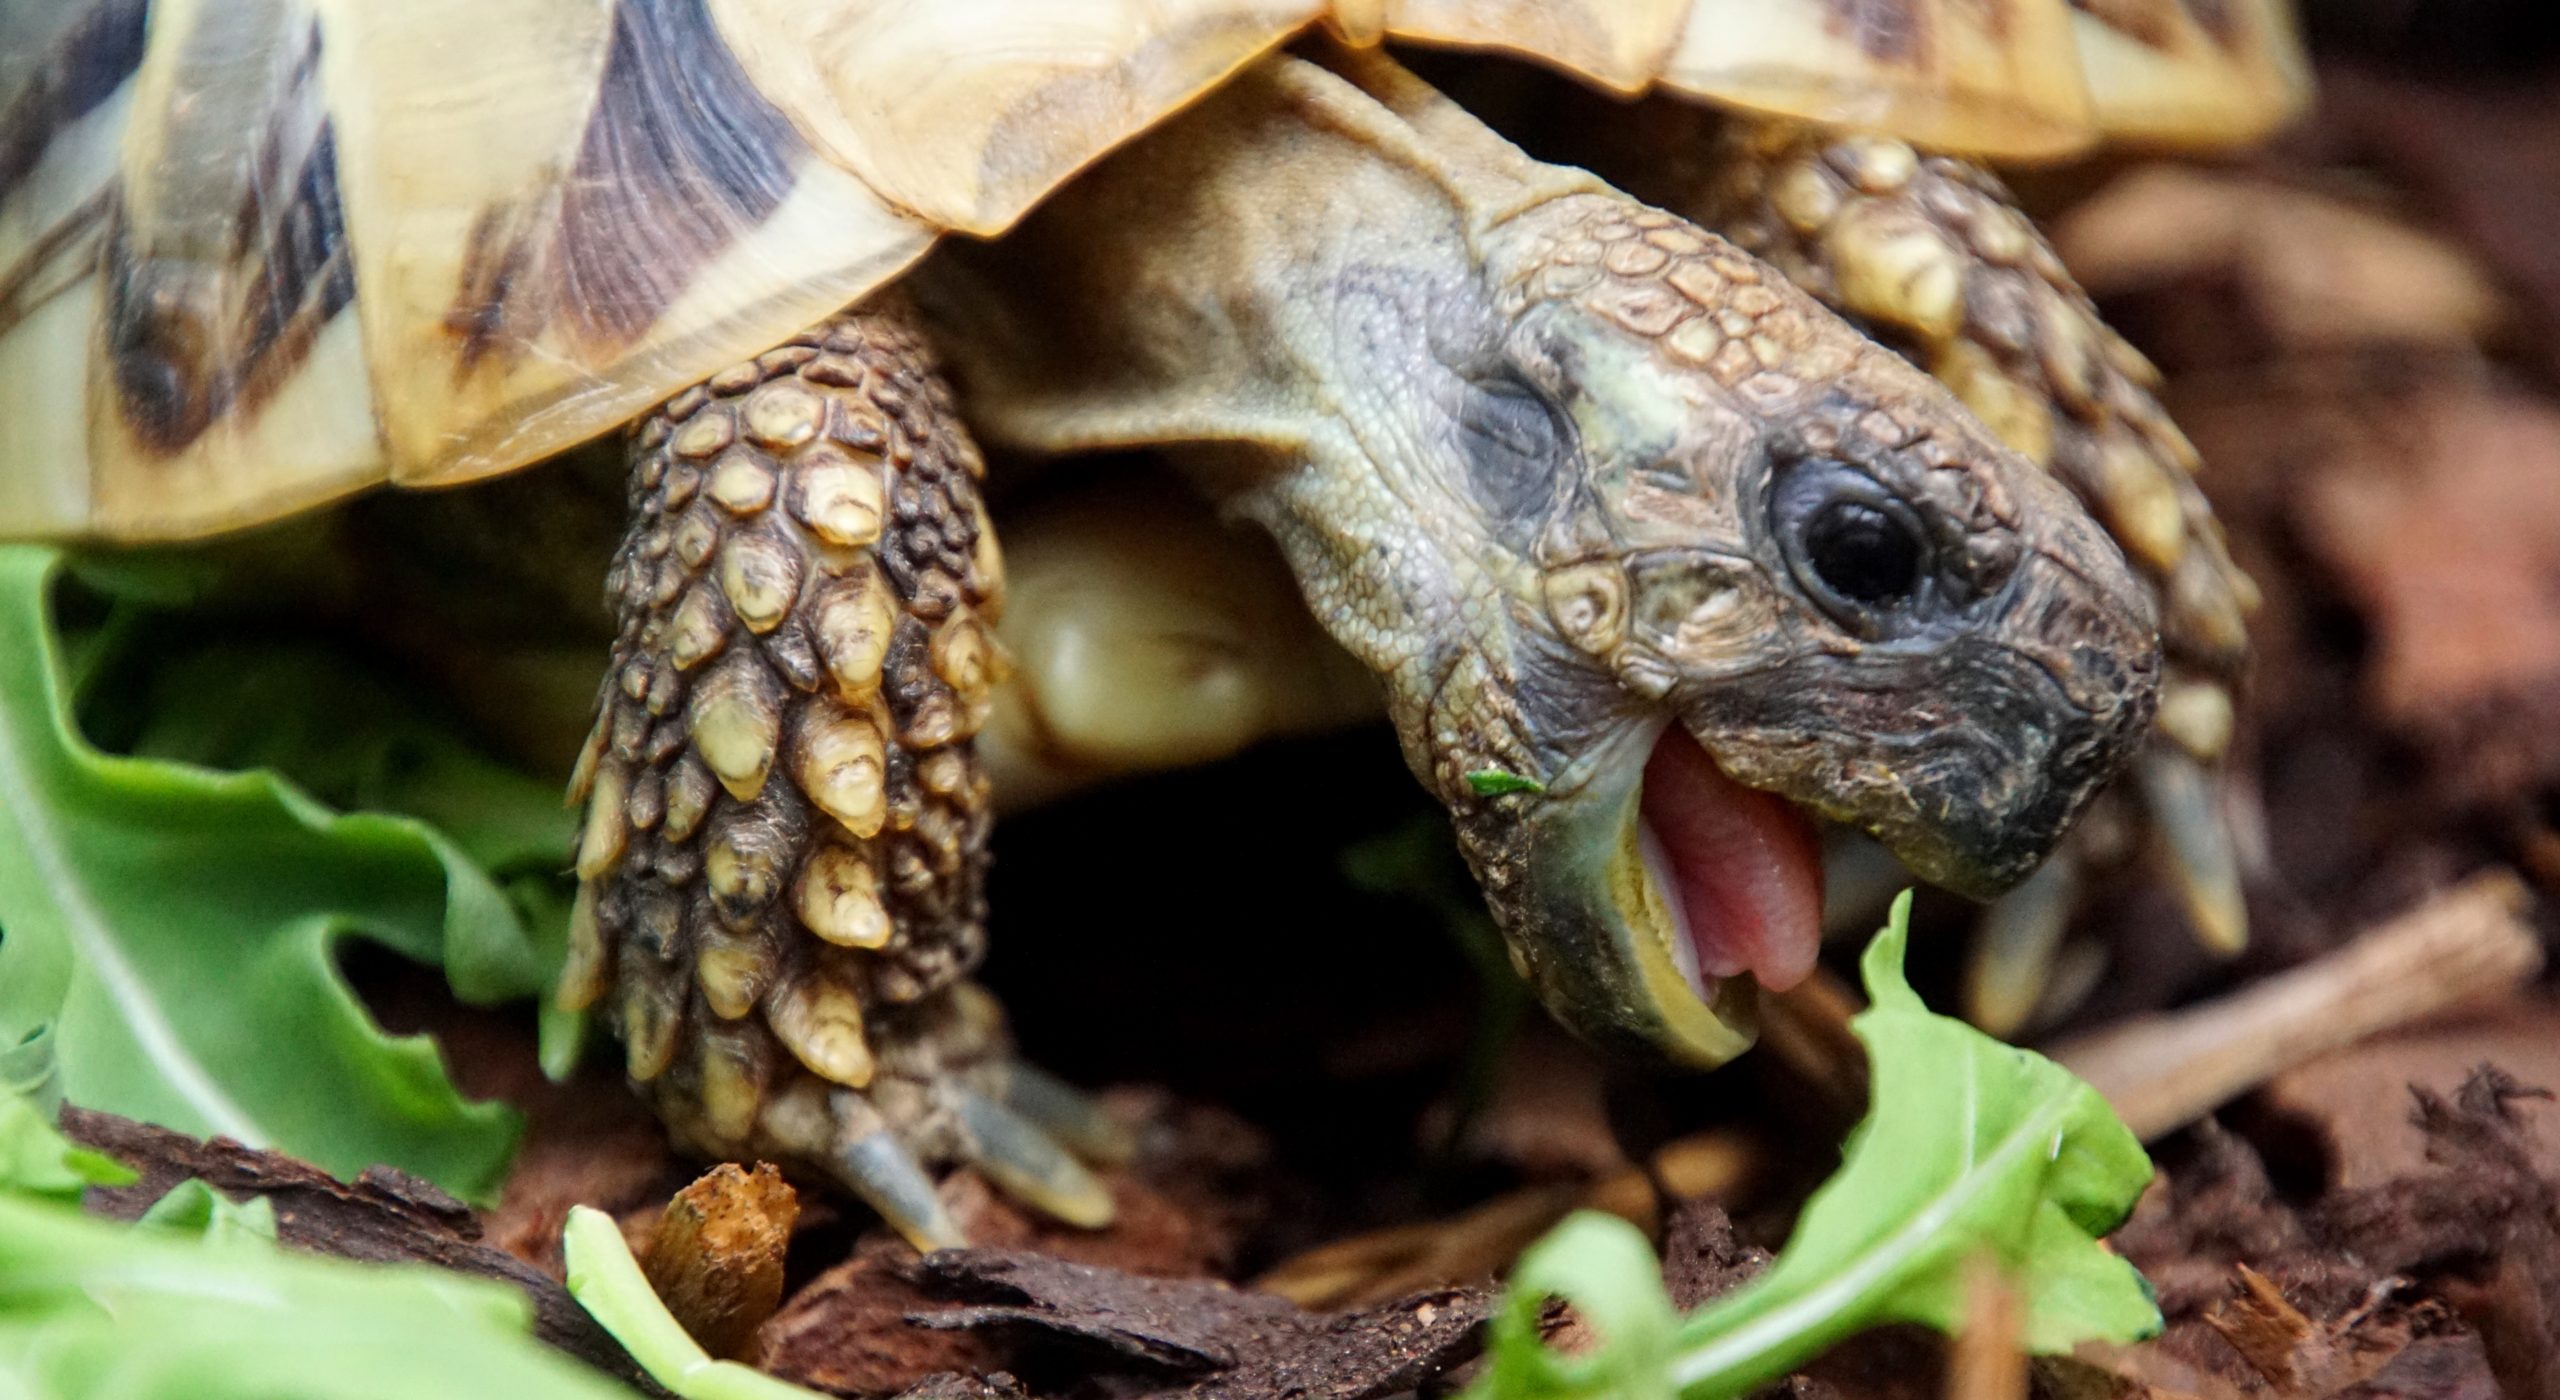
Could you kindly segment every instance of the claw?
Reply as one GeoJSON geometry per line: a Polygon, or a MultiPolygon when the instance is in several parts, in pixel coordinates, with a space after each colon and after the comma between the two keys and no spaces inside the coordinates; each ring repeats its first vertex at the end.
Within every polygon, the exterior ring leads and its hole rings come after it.
{"type": "Polygon", "coordinates": [[[2011,1038],[2031,1022],[2053,983],[2057,959],[2080,892],[2078,867],[2068,848],[2051,859],[2029,879],[1992,904],[1980,922],[1969,955],[1963,993],[1966,1016],[1977,1026],[1998,1038],[2011,1038]]]}
{"type": "Polygon", "coordinates": [[[832,1164],[840,1181],[875,1210],[894,1229],[920,1252],[966,1247],[968,1240],[941,1203],[932,1183],[910,1152],[886,1129],[871,1132],[839,1148],[832,1164]]]}
{"type": "Polygon", "coordinates": [[[2248,919],[2232,835],[2220,808],[2217,786],[2210,769],[2169,744],[2152,744],[2136,766],[2136,777],[2161,835],[2190,921],[2204,947],[2221,956],[2234,956],[2247,945],[2248,919]]]}
{"type": "Polygon", "coordinates": [[[1017,1061],[1006,1068],[1002,1102],[1039,1131],[1087,1161],[1106,1168],[1124,1165],[1136,1155],[1137,1143],[1129,1131],[1091,1096],[1038,1068],[1017,1061]]]}
{"type": "Polygon", "coordinates": [[[1090,1229],[1106,1227],[1114,1216],[1114,1202],[1107,1187],[1031,1120],[1006,1105],[964,1088],[952,1100],[970,1140],[967,1157],[1004,1192],[1070,1225],[1090,1229]]]}

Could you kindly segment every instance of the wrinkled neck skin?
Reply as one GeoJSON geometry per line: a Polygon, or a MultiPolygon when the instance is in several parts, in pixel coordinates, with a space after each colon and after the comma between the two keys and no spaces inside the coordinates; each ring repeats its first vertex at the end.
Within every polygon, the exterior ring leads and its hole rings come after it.
{"type": "Polygon", "coordinates": [[[1477,483],[1457,456],[1473,381],[1504,375],[1513,327],[1496,302],[1507,252],[1528,237],[1522,219],[1560,197],[1609,194],[1588,174],[1533,162],[1399,69],[1344,61],[1369,89],[1306,61],[1266,65],[1229,85],[1175,129],[1087,174],[1018,236],[993,250],[952,248],[917,280],[987,438],[1047,453],[1153,444],[1171,447],[1217,497],[1276,536],[1326,628],[1383,679],[1411,767],[1446,802],[1470,796],[1465,773],[1490,769],[1561,777],[1566,755],[1588,749],[1587,727],[1634,719],[1587,712],[1615,691],[1588,661],[1500,618],[1544,606],[1527,542],[1497,535],[1546,513],[1543,497],[1504,517],[1466,494],[1475,485],[1543,490],[1544,483],[1477,483]],[[1570,729],[1533,738],[1501,710],[1554,688],[1525,682],[1542,670],[1581,675],[1570,729]]]}
{"type": "Polygon", "coordinates": [[[1819,937],[1820,873],[1800,809],[1868,829],[1930,879],[1982,894],[2022,879],[2126,757],[2148,720],[2159,664],[2149,601],[2106,536],[2060,485],[2000,445],[1938,385],[1721,241],[1569,169],[1537,164],[1382,57],[1266,61],[1073,183],[999,245],[948,246],[910,280],[983,436],[1040,453],[1165,446],[1219,499],[1276,536],[1321,624],[1380,677],[1411,768],[1442,802],[1520,962],[1550,1008],[1592,1040],[1710,1065],[1748,1045],[1751,976],[1781,987],[1810,969],[1819,937]]]}

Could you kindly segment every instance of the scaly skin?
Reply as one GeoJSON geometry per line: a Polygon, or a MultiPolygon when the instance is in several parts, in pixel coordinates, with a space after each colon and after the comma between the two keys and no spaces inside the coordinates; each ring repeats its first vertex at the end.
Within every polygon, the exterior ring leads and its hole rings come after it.
{"type": "MultiPolygon", "coordinates": [[[[2135,769],[2193,925],[2208,947],[2235,952],[2247,934],[2236,859],[2216,798],[2247,646],[2244,615],[2256,606],[2256,589],[2232,562],[2219,527],[2193,478],[2199,456],[2156,399],[2157,369],[2104,323],[2040,234],[2013,206],[2000,180],[1978,166],[1879,137],[1842,137],[1779,124],[1726,123],[1712,135],[1690,113],[1654,112],[1655,141],[1682,130],[1704,162],[1675,206],[1716,228],[1934,373],[2012,447],[2052,470],[2096,511],[2159,596],[2166,665],[2157,734],[2135,769]]],[[[2098,847],[2113,833],[2092,829],[2038,876],[2041,889],[1994,914],[1968,996],[1974,1017],[1998,1031],[2015,1031],[2032,1010],[2079,872],[2121,858],[2098,847]]],[[[1666,186],[1684,180],[1679,170],[1656,169],[1666,186]]]]}
{"type": "MultiPolygon", "coordinates": [[[[1942,388],[1728,243],[1569,169],[1536,164],[1382,58],[1271,61],[1074,186],[997,250],[953,247],[909,283],[988,432],[1043,452],[1147,444],[1182,448],[1201,482],[1276,537],[1320,623],[1380,680],[1412,770],[1443,803],[1523,970],[1558,1016],[1597,1043],[1708,1066],[1748,1046],[1752,989],[1740,976],[1704,977],[1645,850],[1658,831],[1637,800],[1649,772],[1759,789],[1870,831],[1941,884],[1992,893],[2032,870],[2149,725],[2159,654],[2146,596],[2103,531],[2047,473],[2003,447],[1942,388]],[[1909,565],[1871,593],[1845,583],[1820,531],[1850,506],[1894,535],[1909,565]]],[[[848,316],[676,399],[634,437],[633,520],[610,583],[622,630],[578,787],[590,800],[567,1003],[607,1002],[636,1079],[697,1151],[771,1156],[852,1186],[922,1246],[955,1242],[926,1170],[964,1160],[1064,1219],[1100,1221],[1109,1200],[1059,1144],[1101,1145],[1092,1114],[1007,1059],[995,1010],[963,977],[978,953],[987,789],[970,751],[999,663],[984,630],[998,586],[971,450],[923,348],[891,309],[848,316]]]]}
{"type": "Polygon", "coordinates": [[[1154,445],[1183,449],[1199,480],[1278,538],[1320,622],[1380,677],[1411,768],[1448,807],[1495,911],[1551,1009],[1592,1038],[1711,1064],[1747,1044],[1744,988],[1727,981],[1708,1007],[1676,985],[1658,892],[1638,861],[1633,801],[1647,753],[1675,719],[1736,779],[1877,833],[1926,874],[1961,889],[1995,891],[2031,869],[2148,722],[2157,661],[2149,604],[2112,543],[2052,477],[2000,446],[1945,391],[1725,242],[1564,168],[1536,164],[1383,59],[1268,63],[1069,188],[997,249],[951,248],[912,281],[984,433],[1039,452],[1154,445]],[[1813,597],[1774,500],[1798,488],[1875,493],[1930,540],[1929,596],[1887,616],[1813,597]],[[1534,779],[1544,792],[1480,796],[1470,776],[1490,769],[1534,779]]]}
{"type": "Polygon", "coordinates": [[[1011,1153],[1013,1079],[993,1002],[961,979],[982,954],[989,788],[972,749],[1002,663],[986,628],[1001,607],[1001,568],[978,496],[983,467],[922,344],[893,303],[846,315],[672,400],[632,436],[631,522],[606,589],[620,622],[593,732],[572,791],[588,800],[564,1006],[603,1003],[626,1049],[628,1069],[684,1146],[711,1157],[774,1160],[844,1181],[925,1247],[959,1242],[918,1168],[970,1159],[1071,1221],[1107,1219],[1108,1198],[1056,1149],[1011,1153]]]}

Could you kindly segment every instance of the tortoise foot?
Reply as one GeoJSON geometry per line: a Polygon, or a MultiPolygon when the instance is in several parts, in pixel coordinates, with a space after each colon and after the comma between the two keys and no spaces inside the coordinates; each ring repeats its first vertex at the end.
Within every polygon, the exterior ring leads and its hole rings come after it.
{"type": "Polygon", "coordinates": [[[829,1182],[860,1198],[920,1251],[969,1243],[940,1201],[935,1178],[948,1167],[971,1166],[1020,1203],[1069,1225],[1101,1229],[1113,1219],[1112,1194],[1082,1159],[1107,1164],[1127,1156],[1126,1131],[1078,1091],[1015,1060],[994,998],[973,983],[961,983],[913,1005],[882,1010],[870,1026],[878,1057],[865,1083],[851,1086],[811,1071],[753,1032],[711,1027],[645,1090],[681,1146],[709,1158],[773,1161],[801,1179],[829,1182]]]}

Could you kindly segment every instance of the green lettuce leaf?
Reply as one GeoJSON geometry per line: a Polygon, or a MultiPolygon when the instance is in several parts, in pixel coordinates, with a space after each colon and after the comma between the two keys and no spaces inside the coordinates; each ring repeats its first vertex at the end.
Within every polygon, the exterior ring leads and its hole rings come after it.
{"type": "Polygon", "coordinates": [[[272,1199],[258,1195],[237,1203],[199,1179],[189,1178],[169,1190],[147,1208],[137,1222],[143,1227],[163,1230],[219,1245],[242,1243],[256,1247],[276,1244],[278,1231],[272,1199]]]}
{"type": "MultiPolygon", "coordinates": [[[[629,1400],[632,1393],[532,1340],[530,1303],[515,1289],[418,1265],[363,1265],[280,1250],[272,1240],[272,1208],[262,1199],[242,1207],[191,1181],[156,1202],[140,1227],[85,1216],[14,1179],[0,1178],[0,1396],[119,1396],[139,1400],[437,1400],[476,1394],[522,1400],[629,1400]]],[[[47,1159],[75,1171],[96,1159],[67,1144],[23,1099],[0,1098],[0,1136],[17,1160],[47,1159]]]]}
{"type": "Polygon", "coordinates": [[[1986,1258],[2014,1285],[2025,1305],[2019,1345],[2045,1355],[2089,1341],[2129,1342],[2156,1334],[2162,1324],[2150,1289],[2133,1267],[2097,1242],[2128,1214],[2153,1173],[2139,1143],[2092,1088],[2054,1063],[1928,1011],[1902,975],[1910,898],[1906,892],[1861,962],[1872,1008],[1851,1022],[1872,1062],[1872,1108],[1846,1145],[1842,1166],[1811,1200],[1778,1260],[1752,1283],[1674,1325],[1652,1253],[1631,1227],[1609,1217],[1577,1216],[1525,1255],[1492,1335],[1493,1363],[1474,1392],[1481,1400],[1602,1395],[1722,1400],[1776,1380],[1855,1332],[1887,1323],[1912,1322],[1951,1332],[1962,1326],[1967,1267],[1986,1258]],[[1561,1358],[1537,1339],[1539,1305],[1553,1294],[1583,1310],[1604,1340],[1587,1356],[1561,1358]]]}
{"type": "Polygon", "coordinates": [[[62,1138],[38,1106],[24,1097],[0,1089],[0,1192],[14,1192],[61,1203],[76,1203],[87,1186],[124,1186],[139,1179],[138,1174],[109,1156],[72,1144],[62,1138]]]}
{"type": "MultiPolygon", "coordinates": [[[[456,839],[411,816],[334,812],[273,772],[215,772],[182,761],[101,753],[74,726],[69,664],[50,624],[49,594],[60,557],[47,549],[0,547],[0,1048],[50,1039],[62,1097],[196,1134],[220,1133],[302,1157],[340,1176],[389,1162],[478,1201],[493,1196],[518,1130],[509,1110],[462,1100],[424,1037],[389,1037],[374,1024],[336,967],[338,945],[357,936],[444,971],[459,993],[477,1002],[538,994],[556,962],[556,936],[534,932],[488,868],[456,839]]],[[[154,743],[190,758],[223,758],[208,733],[228,734],[238,759],[273,758],[274,751],[219,723],[227,701],[279,705],[296,684],[313,688],[302,709],[270,713],[265,735],[299,732],[337,745],[339,773],[363,772],[365,742],[378,758],[394,741],[329,739],[375,727],[363,696],[292,660],[269,670],[234,657],[231,669],[195,673],[205,708],[192,719],[163,708],[154,743]]],[[[481,853],[537,862],[543,840],[525,821],[465,826],[481,853]]],[[[462,813],[477,794],[509,791],[449,758],[421,766],[462,813]]],[[[84,645],[81,675],[117,675],[113,615],[84,645]]]]}

